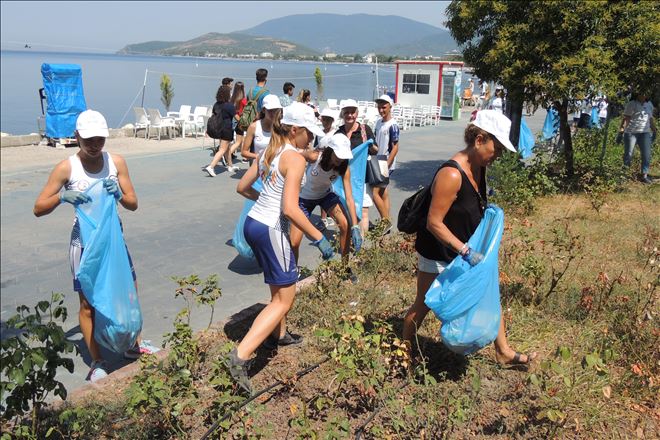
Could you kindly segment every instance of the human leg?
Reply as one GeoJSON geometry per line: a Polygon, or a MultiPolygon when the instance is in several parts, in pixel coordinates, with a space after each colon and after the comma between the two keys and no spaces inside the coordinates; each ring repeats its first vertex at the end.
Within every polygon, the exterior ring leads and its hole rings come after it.
{"type": "Polygon", "coordinates": [[[534,352],[527,354],[518,353],[509,346],[504,325],[503,317],[501,317],[498,334],[494,343],[496,354],[496,360],[501,364],[516,364],[521,365],[528,364],[537,357],[537,353],[534,352]]]}
{"type": "Polygon", "coordinates": [[[82,292],[78,292],[80,301],[79,320],[81,331],[83,335],[83,339],[90,353],[92,361],[101,361],[102,359],[100,352],[100,347],[93,337],[94,327],[94,310],[84,296],[82,292]]]}
{"type": "Polygon", "coordinates": [[[438,274],[420,271],[418,269],[417,280],[416,297],[413,304],[406,313],[403,323],[403,339],[411,344],[416,336],[417,330],[421,325],[426,316],[430,310],[424,302],[426,293],[438,274]]]}
{"type": "Polygon", "coordinates": [[[229,146],[229,141],[223,140],[220,141],[220,146],[218,151],[214,156],[214,157],[209,165],[209,167],[213,168],[219,163],[221,159],[225,154],[229,146]]]}
{"type": "Polygon", "coordinates": [[[386,203],[384,199],[385,188],[377,187],[372,187],[372,195],[373,203],[378,211],[381,219],[389,217],[389,215],[386,209],[386,203]]]}
{"type": "Polygon", "coordinates": [[[642,177],[647,177],[649,172],[651,159],[651,151],[652,145],[650,132],[637,134],[637,142],[640,148],[641,160],[641,171],[642,177]]]}
{"type": "Polygon", "coordinates": [[[624,133],[623,141],[624,145],[624,150],[623,163],[625,167],[630,167],[632,160],[634,148],[636,141],[636,135],[632,133],[624,133]]]}
{"type": "Polygon", "coordinates": [[[328,211],[334,220],[339,230],[340,236],[340,250],[342,257],[343,262],[347,265],[350,251],[350,242],[351,238],[349,232],[349,226],[348,221],[341,208],[340,204],[336,204],[336,205],[329,209],[328,211]]]}

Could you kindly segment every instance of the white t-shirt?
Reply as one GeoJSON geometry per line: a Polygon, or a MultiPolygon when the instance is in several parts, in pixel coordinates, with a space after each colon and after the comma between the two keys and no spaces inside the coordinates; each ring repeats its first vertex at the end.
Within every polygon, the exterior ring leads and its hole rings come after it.
{"type": "Polygon", "coordinates": [[[497,97],[495,98],[494,98],[491,104],[493,110],[495,110],[499,112],[499,113],[503,113],[503,102],[502,98],[498,97],[497,97]]]}
{"type": "Polygon", "coordinates": [[[262,129],[261,119],[255,123],[256,124],[253,142],[254,148],[254,154],[258,155],[266,149],[270,141],[271,133],[262,129]]]}
{"type": "Polygon", "coordinates": [[[327,171],[323,170],[320,164],[322,155],[321,153],[315,163],[308,165],[305,175],[305,183],[301,190],[299,197],[308,200],[317,200],[321,199],[331,192],[332,188],[332,184],[339,175],[337,171],[333,169],[327,171]]]}
{"type": "Polygon", "coordinates": [[[630,117],[630,121],[625,130],[626,133],[643,133],[650,132],[650,122],[653,112],[653,104],[649,101],[641,103],[637,100],[629,101],[626,106],[623,114],[630,117]]]}
{"type": "MultiPolygon", "coordinates": [[[[385,122],[380,117],[375,124],[375,140],[378,146],[378,155],[382,155],[388,157],[394,145],[399,142],[400,135],[400,131],[395,119],[393,118],[385,122]]],[[[396,167],[396,158],[395,158],[389,170],[394,170],[396,167]]]]}
{"type": "Polygon", "coordinates": [[[605,100],[601,100],[598,104],[599,111],[598,114],[599,118],[607,118],[607,112],[608,104],[605,100]]]}

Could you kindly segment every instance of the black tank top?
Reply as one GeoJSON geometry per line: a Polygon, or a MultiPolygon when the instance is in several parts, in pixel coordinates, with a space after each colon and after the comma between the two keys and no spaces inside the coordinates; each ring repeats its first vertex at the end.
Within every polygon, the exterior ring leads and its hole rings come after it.
{"type": "MultiPolygon", "coordinates": [[[[485,177],[485,168],[482,168],[481,177],[479,183],[479,192],[476,191],[465,173],[457,162],[453,160],[447,160],[440,168],[451,167],[460,171],[462,178],[461,186],[457,194],[457,198],[450,207],[444,218],[443,222],[456,237],[463,242],[467,242],[474,232],[483,217],[487,201],[485,177]]],[[[441,243],[430,231],[423,227],[416,235],[415,248],[419,254],[428,259],[449,263],[457,256],[457,252],[441,243]]]]}

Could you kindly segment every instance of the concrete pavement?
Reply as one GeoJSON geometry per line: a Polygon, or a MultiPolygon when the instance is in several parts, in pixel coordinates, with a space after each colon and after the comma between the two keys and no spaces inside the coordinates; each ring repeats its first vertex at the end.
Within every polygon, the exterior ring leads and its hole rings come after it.
{"type": "MultiPolygon", "coordinates": [[[[163,334],[172,330],[173,319],[185,303],[174,299],[175,285],[169,277],[196,274],[203,278],[214,273],[219,274],[222,296],[217,303],[214,319],[221,320],[258,302],[267,303],[269,294],[258,265],[241,258],[229,243],[244,200],[235,190],[241,171],[232,176],[223,171],[214,178],[207,177],[199,168],[210,161],[209,149],[202,149],[202,139],[147,140],[130,138],[108,139],[105,150],[125,156],[138,197],[140,207],[135,213],[120,209],[126,240],[136,268],[139,293],[144,319],[143,337],[160,346],[163,334]]],[[[1,321],[7,320],[21,303],[32,306],[55,291],[65,293],[69,316],[65,326],[71,340],[77,343],[82,355],[75,358],[75,373],[62,372],[59,378],[70,391],[84,384],[90,360],[79,330],[77,316],[78,300],[72,288],[67,256],[70,231],[74,214],[69,206],[61,206],[48,216],[35,218],[31,208],[55,163],[77,152],[75,147],[62,150],[40,146],[2,148],[1,203],[1,321]]],[[[463,146],[462,135],[470,113],[464,113],[460,121],[443,121],[437,126],[416,128],[402,133],[398,166],[391,183],[392,215],[395,219],[402,200],[422,184],[428,184],[440,160],[448,158],[463,146]]],[[[318,250],[303,243],[300,264],[314,268],[320,260],[318,250]]],[[[206,327],[209,317],[207,310],[193,311],[192,324],[195,330],[206,327]]],[[[531,129],[536,132],[540,130],[545,112],[527,119],[531,129]]],[[[117,355],[105,352],[113,370],[127,363],[117,355]]],[[[377,211],[371,208],[370,217],[377,218],[377,211]]]]}

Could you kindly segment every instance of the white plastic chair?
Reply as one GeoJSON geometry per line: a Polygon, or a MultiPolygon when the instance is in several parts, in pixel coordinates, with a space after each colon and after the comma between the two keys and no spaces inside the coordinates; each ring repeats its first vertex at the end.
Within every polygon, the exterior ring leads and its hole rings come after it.
{"type": "Polygon", "coordinates": [[[328,99],[327,102],[327,106],[332,110],[339,110],[340,106],[339,108],[338,100],[336,99],[328,99]]]}
{"type": "Polygon", "coordinates": [[[206,130],[206,123],[203,117],[208,115],[208,107],[204,106],[196,106],[191,117],[191,123],[194,127],[195,139],[200,134],[204,135],[206,130]]]}
{"type": "Polygon", "coordinates": [[[182,137],[186,138],[185,137],[186,131],[186,126],[190,127],[194,129],[194,125],[191,119],[191,105],[181,105],[178,112],[167,112],[167,117],[173,118],[177,126],[181,128],[182,137]]]}
{"type": "Polygon", "coordinates": [[[158,109],[149,108],[147,111],[149,116],[150,122],[150,128],[154,128],[158,129],[158,140],[161,141],[161,130],[166,129],[170,138],[171,138],[171,129],[176,128],[176,124],[173,118],[163,117],[158,109]]]}
{"type": "Polygon", "coordinates": [[[142,107],[133,107],[134,112],[135,116],[134,131],[134,137],[136,137],[138,129],[145,129],[145,139],[147,138],[150,124],[149,118],[146,110],[142,107]]]}

